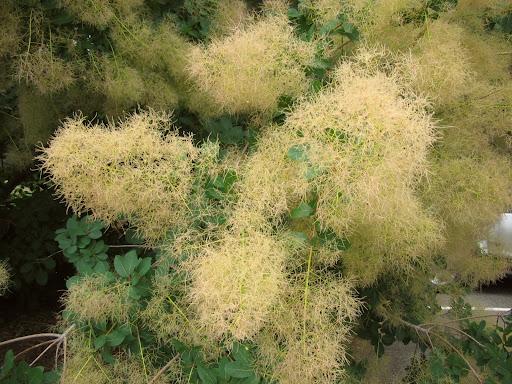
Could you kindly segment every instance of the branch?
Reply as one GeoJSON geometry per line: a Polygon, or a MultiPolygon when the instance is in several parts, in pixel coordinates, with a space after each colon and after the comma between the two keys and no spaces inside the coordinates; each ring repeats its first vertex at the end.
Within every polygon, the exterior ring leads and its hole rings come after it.
{"type": "Polygon", "coordinates": [[[24,354],[30,351],[39,347],[53,342],[53,340],[47,340],[49,341],[42,342],[33,346],[29,347],[15,355],[15,359],[24,354]]]}
{"type": "Polygon", "coordinates": [[[483,318],[495,317],[499,318],[503,317],[503,314],[488,314],[490,315],[485,315],[471,316],[452,320],[441,322],[443,323],[425,323],[421,324],[424,326],[429,325],[441,325],[452,323],[457,323],[461,321],[468,320],[478,319],[483,318]]]}
{"type": "Polygon", "coordinates": [[[73,323],[69,328],[68,328],[61,334],[44,350],[34,359],[30,365],[31,366],[32,366],[49,350],[54,346],[58,347],[61,343],[66,341],[67,335],[75,326],[73,323]]]}
{"type": "Polygon", "coordinates": [[[480,377],[476,371],[463,354],[463,353],[454,346],[445,338],[440,335],[436,334],[436,336],[440,338],[442,340],[452,349],[462,358],[473,374],[480,384],[483,384],[483,380],[480,377]]]}
{"type": "Polygon", "coordinates": [[[64,338],[63,343],[63,365],[61,375],[61,384],[64,384],[65,373],[66,369],[67,348],[67,338],[64,338]]]}
{"type": "MultiPolygon", "coordinates": [[[[483,381],[480,377],[475,369],[459,349],[458,349],[445,338],[437,333],[432,332],[432,335],[437,337],[440,339],[458,354],[462,358],[477,380],[481,384],[483,384],[483,381]]],[[[416,325],[407,321],[402,319],[397,319],[402,323],[407,326],[413,328],[417,333],[421,332],[426,335],[430,343],[432,350],[433,348],[433,344],[430,336],[431,332],[431,328],[425,328],[426,324],[420,325],[416,325]]],[[[465,335],[474,341],[480,346],[484,347],[481,343],[465,332],[461,330],[451,326],[444,324],[429,323],[432,327],[439,326],[444,326],[459,332],[465,335]]]]}
{"type": "Polygon", "coordinates": [[[57,344],[60,344],[61,340],[60,338],[57,338],[40,353],[40,354],[28,365],[32,367],[42,356],[44,356],[47,351],[57,344]]]}
{"type": "Polygon", "coordinates": [[[176,354],[169,362],[168,361],[164,367],[158,371],[148,383],[149,384],[154,384],[159,377],[164,373],[178,357],[180,355],[176,354]]]}
{"type": "Polygon", "coordinates": [[[61,344],[59,344],[56,346],[55,353],[55,369],[57,369],[58,363],[59,353],[61,344]]]}
{"type": "Polygon", "coordinates": [[[398,319],[399,321],[400,322],[409,327],[414,329],[419,337],[420,337],[419,334],[420,332],[424,334],[425,334],[428,339],[431,349],[435,348],[434,347],[429,333],[429,329],[423,327],[419,325],[416,325],[407,321],[402,319],[398,319]]]}
{"type": "Polygon", "coordinates": [[[123,245],[108,245],[109,248],[139,248],[148,249],[152,249],[155,248],[147,245],[138,245],[134,244],[134,245],[129,244],[125,244],[123,245]]]}
{"type": "Polygon", "coordinates": [[[0,347],[13,343],[20,341],[37,338],[46,337],[54,338],[58,338],[62,334],[52,333],[39,333],[41,334],[36,334],[20,337],[13,339],[8,340],[1,342],[0,343],[0,347]]]}
{"type": "Polygon", "coordinates": [[[462,334],[474,342],[478,345],[483,348],[485,348],[485,346],[475,338],[466,332],[458,328],[445,324],[438,324],[439,326],[443,326],[447,328],[451,329],[462,334]]]}
{"type": "Polygon", "coordinates": [[[61,344],[65,345],[64,346],[63,364],[62,375],[62,379],[64,375],[66,363],[67,335],[75,328],[75,324],[73,324],[65,330],[62,334],[54,333],[42,333],[24,336],[4,341],[0,343],[0,347],[21,341],[34,339],[43,337],[52,339],[40,343],[34,346],[27,348],[21,352],[16,355],[15,358],[29,351],[44,345],[49,344],[31,363],[29,366],[32,366],[54,346],[56,346],[56,350],[55,361],[57,366],[58,353],[61,344]]]}

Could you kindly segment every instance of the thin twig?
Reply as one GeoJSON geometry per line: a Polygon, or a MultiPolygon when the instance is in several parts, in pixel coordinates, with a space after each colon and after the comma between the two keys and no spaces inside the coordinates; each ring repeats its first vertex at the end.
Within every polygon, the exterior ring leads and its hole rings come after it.
{"type": "Polygon", "coordinates": [[[34,359],[30,365],[31,366],[32,366],[49,350],[54,346],[60,345],[61,343],[66,341],[67,337],[67,334],[74,329],[75,325],[73,324],[68,328],[61,334],[44,350],[34,359]]]}
{"type": "Polygon", "coordinates": [[[46,337],[57,338],[62,335],[61,334],[53,333],[42,333],[38,334],[35,334],[16,338],[0,342],[0,347],[20,341],[32,339],[46,337]]]}
{"type": "Polygon", "coordinates": [[[148,384],[152,384],[155,383],[158,378],[167,370],[178,357],[180,355],[176,354],[164,367],[158,371],[148,383],[148,384]]]}
{"type": "Polygon", "coordinates": [[[462,358],[473,374],[480,384],[483,384],[483,381],[470,363],[462,353],[445,338],[438,334],[434,334],[442,340],[452,349],[462,358]]]}
{"type": "Polygon", "coordinates": [[[409,322],[402,319],[399,319],[402,323],[414,329],[419,339],[420,337],[419,332],[422,332],[427,338],[429,342],[431,349],[435,348],[434,347],[434,346],[429,333],[430,330],[414,324],[409,322]]]}
{"type": "Polygon", "coordinates": [[[502,315],[500,314],[491,314],[487,315],[483,315],[473,316],[457,319],[441,322],[443,323],[423,323],[422,326],[433,325],[438,325],[443,324],[441,325],[452,323],[457,323],[461,321],[467,320],[471,320],[475,319],[493,317],[502,317],[502,315]]]}
{"type": "Polygon", "coordinates": [[[39,347],[53,342],[53,340],[47,340],[49,341],[42,342],[33,346],[29,347],[15,355],[15,359],[24,354],[30,351],[39,347]]]}
{"type": "Polygon", "coordinates": [[[462,334],[473,341],[474,342],[478,345],[483,348],[485,348],[485,346],[475,338],[466,332],[461,329],[445,324],[439,324],[439,326],[443,326],[447,328],[451,329],[462,334]]]}
{"type": "Polygon", "coordinates": [[[60,349],[60,347],[62,344],[63,343],[59,343],[56,347],[55,352],[55,369],[57,369],[58,365],[58,361],[60,349]]]}
{"type": "Polygon", "coordinates": [[[147,382],[148,378],[148,374],[144,356],[142,344],[141,343],[139,330],[140,329],[136,328],[137,332],[137,337],[139,346],[140,354],[142,362],[144,372],[144,376],[147,382]]]}
{"type": "Polygon", "coordinates": [[[126,244],[128,245],[109,245],[109,248],[141,248],[150,249],[155,248],[150,246],[144,245],[130,245],[126,244]]]}
{"type": "Polygon", "coordinates": [[[30,51],[31,44],[32,28],[32,10],[31,8],[29,19],[29,32],[27,48],[27,55],[30,51]]]}
{"type": "Polygon", "coordinates": [[[52,257],[62,252],[63,252],[62,248],[61,250],[54,252],[51,254],[47,256],[42,258],[36,259],[37,261],[42,260],[44,260],[52,257]]]}
{"type": "Polygon", "coordinates": [[[302,336],[303,354],[306,350],[306,315],[308,302],[309,288],[310,270],[311,272],[312,256],[313,249],[311,246],[307,262],[307,270],[304,290],[303,307],[302,331],[302,336]]]}
{"type": "Polygon", "coordinates": [[[430,344],[432,349],[434,348],[433,345],[432,339],[431,339],[429,330],[425,330],[427,331],[425,332],[430,344]]]}
{"type": "Polygon", "coordinates": [[[66,336],[63,340],[63,365],[61,375],[61,384],[65,384],[64,383],[66,368],[67,349],[67,338],[66,336]]]}
{"type": "MultiPolygon", "coordinates": [[[[460,350],[459,350],[445,338],[438,333],[432,332],[430,328],[425,328],[425,324],[420,325],[416,325],[402,319],[399,319],[399,321],[408,326],[413,328],[417,333],[420,332],[424,333],[428,338],[433,350],[433,344],[430,335],[431,332],[433,336],[437,337],[440,339],[452,349],[462,358],[480,384],[484,383],[473,366],[471,364],[466,358],[460,350]]],[[[468,336],[473,340],[483,347],[484,346],[475,339],[463,331],[457,329],[457,328],[449,326],[445,324],[440,324],[432,323],[428,325],[437,326],[445,326],[452,329],[459,331],[468,336]]]]}
{"type": "Polygon", "coordinates": [[[20,118],[8,113],[4,111],[0,110],[0,113],[6,114],[5,115],[17,120],[20,120],[20,118]]]}
{"type": "Polygon", "coordinates": [[[29,365],[31,367],[43,356],[45,355],[47,351],[48,351],[54,346],[59,343],[60,344],[61,339],[59,338],[57,338],[40,353],[29,365]]]}
{"type": "Polygon", "coordinates": [[[489,97],[490,96],[491,96],[496,93],[502,91],[502,89],[498,88],[495,89],[491,92],[485,95],[478,98],[476,99],[479,100],[489,97]]]}

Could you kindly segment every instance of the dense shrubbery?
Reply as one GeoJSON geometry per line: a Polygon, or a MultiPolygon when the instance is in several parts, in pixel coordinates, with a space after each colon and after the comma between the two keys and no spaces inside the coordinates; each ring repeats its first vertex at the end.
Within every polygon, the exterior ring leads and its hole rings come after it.
{"type": "MultiPolygon", "coordinates": [[[[0,76],[3,206],[13,217],[33,197],[15,198],[15,187],[29,167],[37,167],[74,215],[54,236],[63,257],[77,269],[63,297],[62,328],[69,330],[62,350],[67,360],[59,369],[62,383],[309,383],[368,382],[355,345],[368,338],[379,357],[393,341],[414,342],[431,352],[414,361],[407,378],[414,383],[457,382],[469,373],[489,383],[510,381],[510,318],[493,331],[466,321],[450,335],[421,326],[437,313],[435,278],[446,283],[441,289],[454,294],[504,276],[511,264],[499,255],[481,253],[477,243],[512,202],[511,152],[512,148],[511,5],[505,0],[462,0],[322,1],[160,0],[25,0],[0,4],[0,62],[7,70],[0,76]]],[[[16,282],[29,271],[40,285],[56,264],[48,248],[43,256],[11,257],[0,265],[0,293],[12,274],[16,282]]],[[[15,365],[9,354],[1,375],[43,375],[42,370],[15,365]]],[[[30,244],[18,228],[13,254],[30,244]]],[[[36,221],[52,229],[59,219],[56,214],[36,221]]],[[[48,237],[46,232],[34,254],[42,251],[48,237]]]]}

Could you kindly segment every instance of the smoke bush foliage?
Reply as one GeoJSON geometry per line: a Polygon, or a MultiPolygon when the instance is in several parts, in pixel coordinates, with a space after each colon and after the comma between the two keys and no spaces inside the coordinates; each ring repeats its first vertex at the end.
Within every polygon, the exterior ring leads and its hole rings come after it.
{"type": "Polygon", "coordinates": [[[271,112],[276,111],[279,97],[285,95],[294,97],[299,95],[307,89],[308,85],[304,69],[313,58],[314,47],[293,36],[293,30],[286,18],[274,16],[260,20],[245,29],[240,28],[231,35],[219,41],[215,39],[203,50],[197,48],[191,51],[188,66],[191,78],[197,83],[197,88],[211,99],[213,104],[212,109],[216,112],[220,111],[233,114],[261,112],[271,112]],[[264,62],[258,59],[265,58],[264,62]]]}
{"type": "MultiPolygon", "coordinates": [[[[73,323],[64,383],[259,383],[351,383],[346,367],[359,358],[349,351],[354,339],[371,338],[379,355],[384,345],[416,337],[405,331],[401,321],[416,324],[428,320],[435,312],[433,277],[442,277],[451,291],[495,280],[508,271],[510,263],[497,255],[480,253],[477,243],[512,202],[511,151],[511,37],[502,25],[512,10],[508,1],[443,0],[254,1],[76,0],[7,2],[0,18],[0,60],[10,72],[0,82],[0,122],[5,128],[5,173],[18,171],[39,144],[37,164],[64,203],[77,215],[87,215],[107,226],[137,234],[136,248],[122,255],[104,244],[98,229],[90,239],[76,219],[56,236],[62,250],[78,271],[64,297],[63,323],[73,323]],[[101,254],[101,268],[85,267],[82,259],[101,254]]],[[[0,263],[0,292],[3,268],[0,263]]]]}
{"type": "Polygon", "coordinates": [[[7,290],[10,280],[10,274],[8,268],[6,264],[2,262],[0,265],[0,295],[5,294],[3,293],[7,290]]]}

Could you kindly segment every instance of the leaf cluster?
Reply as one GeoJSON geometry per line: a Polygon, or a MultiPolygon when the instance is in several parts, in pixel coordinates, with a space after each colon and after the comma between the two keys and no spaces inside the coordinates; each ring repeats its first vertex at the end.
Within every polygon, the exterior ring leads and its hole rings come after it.
{"type": "Polygon", "coordinates": [[[14,356],[13,350],[8,350],[5,354],[3,364],[0,368],[0,382],[4,384],[57,384],[60,377],[58,371],[45,371],[44,367],[40,366],[29,366],[29,364],[24,361],[16,362],[14,356]]]}

